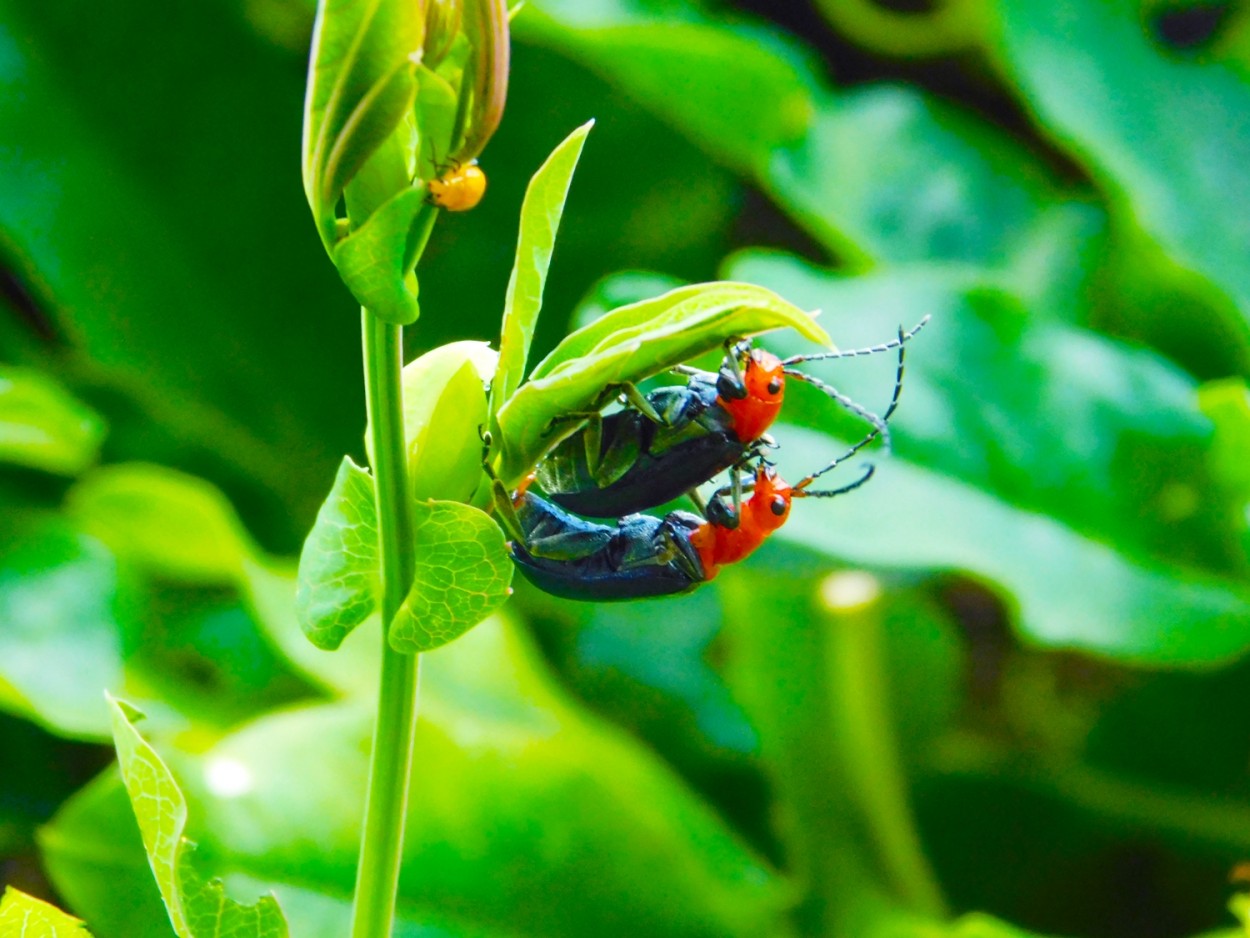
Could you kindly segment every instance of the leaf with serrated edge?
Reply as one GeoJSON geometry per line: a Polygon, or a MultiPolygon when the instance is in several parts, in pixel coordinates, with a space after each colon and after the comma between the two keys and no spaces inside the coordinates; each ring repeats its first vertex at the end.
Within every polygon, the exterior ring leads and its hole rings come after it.
{"type": "Polygon", "coordinates": [[[301,553],[296,594],[296,611],[301,627],[310,641],[319,648],[332,650],[375,609],[380,589],[380,577],[377,552],[377,525],[372,478],[348,457],[344,457],[329,495],[321,507],[301,553]]]}
{"type": "Polygon", "coordinates": [[[285,938],[288,934],[287,924],[273,896],[263,896],[254,905],[245,906],[229,898],[219,880],[204,881],[190,864],[194,845],[183,836],[188,814],[186,801],[174,778],[155,750],[139,734],[131,722],[141,715],[129,705],[106,695],[112,713],[113,733],[118,756],[118,766],[133,807],[148,858],[172,924],[179,938],[285,938]]]}
{"type": "Polygon", "coordinates": [[[523,201],[517,249],[506,295],[500,347],[500,364],[491,388],[490,411],[493,418],[521,381],[541,306],[546,277],[571,181],[587,136],[594,122],[590,121],[573,131],[552,153],[532,178],[523,201]]]}
{"type": "Polygon", "coordinates": [[[82,921],[63,912],[52,905],[37,899],[9,886],[0,899],[0,936],[7,938],[91,938],[82,921]]]}
{"type": "Polygon", "coordinates": [[[389,640],[393,648],[406,654],[427,651],[448,643],[482,621],[507,599],[513,568],[501,529],[488,515],[468,505],[452,502],[431,501],[415,505],[416,525],[415,531],[416,553],[413,586],[390,627],[389,640]]]}
{"type": "Polygon", "coordinates": [[[767,289],[746,283],[716,282],[683,287],[653,299],[614,310],[567,337],[535,369],[530,379],[502,407],[498,416],[503,445],[500,474],[506,484],[515,485],[537,460],[577,426],[551,427],[554,419],[591,409],[611,386],[640,381],[717,347],[730,337],[744,337],[788,326],[819,345],[832,347],[829,337],[808,314],[767,289]]]}
{"type": "Polygon", "coordinates": [[[38,371],[7,367],[0,368],[0,461],[69,476],[82,472],[96,460],[104,432],[104,424],[100,418],[50,379],[38,371]]]}

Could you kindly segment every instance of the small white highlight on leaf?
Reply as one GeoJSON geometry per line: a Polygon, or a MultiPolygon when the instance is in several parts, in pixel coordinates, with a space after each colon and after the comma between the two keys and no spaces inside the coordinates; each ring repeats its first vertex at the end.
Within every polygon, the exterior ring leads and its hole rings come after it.
{"type": "Polygon", "coordinates": [[[248,793],[252,790],[254,782],[252,773],[249,767],[236,759],[225,757],[218,757],[209,759],[205,767],[205,782],[210,791],[216,796],[226,798],[238,797],[248,793]]]}
{"type": "Polygon", "coordinates": [[[849,612],[858,610],[877,602],[882,592],[879,580],[871,574],[860,571],[845,571],[830,575],[823,580],[819,588],[819,594],[823,603],[829,610],[837,612],[849,612]]]}

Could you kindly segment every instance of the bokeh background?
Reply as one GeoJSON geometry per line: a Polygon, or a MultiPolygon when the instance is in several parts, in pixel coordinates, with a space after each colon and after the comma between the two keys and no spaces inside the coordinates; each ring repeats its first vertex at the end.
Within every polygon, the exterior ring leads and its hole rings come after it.
{"type": "MultiPolygon", "coordinates": [[[[1230,871],[1250,857],[1250,528],[1250,13],[1238,0],[807,0],[693,4],[658,0],[530,0],[515,19],[512,85],[504,124],[482,160],[491,188],[478,211],[442,220],[421,266],[422,314],[408,351],[497,333],[525,181],[567,131],[595,116],[558,245],[535,351],[547,349],[579,318],[687,280],[754,280],[811,309],[842,347],[875,343],[931,314],[910,352],[893,453],[865,489],[827,504],[797,503],[791,523],[750,562],[683,599],[596,607],[559,602],[521,585],[502,615],[427,659],[400,916],[403,936],[1069,936],[1167,938],[1232,928],[1230,871]]],[[[83,916],[98,938],[171,935],[113,759],[104,689],[133,701],[188,797],[198,863],[242,898],[275,889],[297,937],[345,934],[362,800],[375,634],[364,628],[335,656],[308,646],[291,618],[293,559],[344,452],[363,458],[358,315],[321,249],[299,185],[299,130],[312,4],[307,0],[118,0],[105,4],[0,0],[0,878],[83,916]]],[[[801,473],[828,459],[858,428],[819,396],[795,389],[778,432],[783,463],[801,473]]],[[[888,402],[893,362],[885,357],[812,368],[872,408],[888,402]]]]}

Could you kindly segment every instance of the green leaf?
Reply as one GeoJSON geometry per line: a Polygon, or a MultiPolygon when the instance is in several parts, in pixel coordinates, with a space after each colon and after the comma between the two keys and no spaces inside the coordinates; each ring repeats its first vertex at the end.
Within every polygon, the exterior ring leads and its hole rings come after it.
{"type": "Polygon", "coordinates": [[[389,627],[388,637],[392,647],[407,654],[432,650],[459,637],[496,610],[511,592],[512,563],[501,529],[485,512],[457,502],[428,501],[414,505],[416,550],[413,586],[389,627]]]}
{"type": "Polygon", "coordinates": [[[515,484],[549,448],[577,429],[575,422],[555,428],[552,421],[605,405],[604,394],[610,388],[649,377],[721,345],[726,339],[790,327],[809,340],[828,347],[830,339],[808,314],[764,288],[745,283],[715,282],[679,288],[657,298],[618,308],[569,335],[534,370],[529,379],[498,412],[503,441],[501,475],[506,484],[515,484]]]}
{"type": "Polygon", "coordinates": [[[1002,269],[1016,253],[1027,249],[1050,213],[1072,211],[1059,205],[1059,189],[1036,159],[1008,136],[956,109],[904,87],[878,86],[819,98],[816,119],[802,142],[776,153],[770,164],[765,184],[794,219],[837,254],[868,262],[946,261],[1002,269]]]}
{"type": "MultiPolygon", "coordinates": [[[[89,918],[100,936],[163,938],[174,935],[148,862],[126,791],[114,766],[75,794],[40,832],[43,862],[59,894],[89,918]]],[[[351,932],[350,880],[343,889],[313,889],[292,883],[261,880],[241,872],[230,873],[231,890],[250,895],[273,891],[292,931],[301,938],[339,938],[351,932]]],[[[401,907],[395,925],[394,938],[521,938],[506,930],[494,931],[475,927],[426,907],[414,913],[401,907]]],[[[217,783],[239,781],[237,759],[205,763],[217,775],[217,783]]],[[[343,656],[322,654],[329,661],[343,656]]],[[[300,637],[303,648],[312,648],[300,637]]]]}
{"type": "Polygon", "coordinates": [[[810,78],[795,56],[784,54],[780,42],[761,30],[730,30],[687,9],[662,17],[646,18],[626,3],[599,3],[589,12],[583,4],[547,2],[517,18],[517,37],[551,45],[625,88],[628,93],[698,143],[724,159],[736,172],[758,176],[766,167],[769,153],[776,147],[801,139],[812,116],[810,78]]]}
{"type": "Polygon", "coordinates": [[[418,285],[413,269],[416,249],[436,210],[427,200],[425,186],[408,188],[394,196],[373,212],[363,224],[334,246],[332,256],[340,275],[358,303],[385,321],[400,324],[414,323],[419,316],[418,285]]]}
{"type": "Polygon", "coordinates": [[[296,597],[296,612],[305,635],[318,648],[332,650],[376,608],[380,589],[380,574],[377,550],[377,522],[372,477],[348,457],[344,457],[330,492],[322,506],[301,552],[296,597]]]}
{"type": "MultiPolygon", "coordinates": [[[[415,734],[422,770],[414,772],[398,906],[404,938],[581,937],[623,932],[691,938],[789,935],[784,919],[793,891],[666,764],[628,735],[589,714],[553,680],[524,629],[491,619],[452,644],[423,656],[421,715],[415,734]],[[654,888],[657,868],[665,869],[663,889],[654,888]]],[[[195,860],[249,893],[272,887],[292,923],[323,921],[300,936],[340,936],[355,875],[372,708],[372,702],[286,708],[238,730],[207,749],[184,735],[184,749],[162,748],[185,793],[189,814],[187,835],[200,844],[195,860]],[[299,766],[300,784],[291,785],[291,766],[299,766]]],[[[118,923],[102,934],[155,935],[140,925],[134,906],[155,901],[141,889],[151,884],[129,809],[110,771],[64,807],[43,835],[53,881],[88,921],[118,923]]]]}
{"type": "Polygon", "coordinates": [[[955,55],[976,46],[985,30],[982,13],[984,4],[978,0],[948,0],[925,7],[885,7],[868,0],[817,0],[816,5],[834,29],[858,46],[865,46],[874,53],[910,59],[955,55]]]}
{"type": "MultiPolygon", "coordinates": [[[[755,181],[799,224],[836,255],[856,265],[926,259],[969,263],[1006,274],[1005,286],[1041,290],[1053,279],[1048,271],[1034,270],[1023,278],[1015,268],[1022,254],[1035,264],[1044,257],[1062,272],[1070,268],[1072,252],[1038,255],[1035,242],[1049,238],[1054,226],[1076,227],[1083,242],[1102,232],[1100,207],[1062,203],[1062,186],[1042,161],[1004,132],[910,87],[881,85],[841,92],[818,78],[824,67],[806,49],[764,30],[729,28],[689,9],[649,14],[622,0],[601,0],[591,8],[564,0],[547,0],[540,14],[528,12],[517,20],[518,35],[554,48],[599,74],[676,128],[714,159],[755,181]]],[[[1069,316],[1070,297],[1052,308],[1069,316]]]]}
{"type": "Polygon", "coordinates": [[[375,640],[378,632],[369,627],[370,618],[366,618],[366,627],[356,629],[332,653],[315,646],[306,639],[300,626],[300,618],[296,611],[297,581],[295,565],[277,561],[249,563],[242,585],[244,602],[268,643],[282,655],[285,661],[311,684],[337,696],[363,695],[371,697],[376,693],[376,684],[380,663],[380,644],[375,640]]]}
{"type": "MultiPolygon", "coordinates": [[[[853,278],[825,274],[798,260],[758,255],[741,258],[730,270],[835,312],[829,325],[844,346],[878,342],[921,309],[934,314],[934,322],[910,345],[901,404],[894,420],[896,459],[877,465],[877,478],[855,494],[827,502],[800,502],[780,534],[831,556],[882,568],[964,571],[998,586],[1024,636],[1049,647],[1078,648],[1153,666],[1210,666],[1250,648],[1250,592],[1244,586],[1245,557],[1238,505],[1209,480],[1210,425],[1196,407],[1194,381],[1156,357],[1072,327],[1028,320],[1010,300],[958,275],[924,268],[853,278]]],[[[885,405],[895,364],[883,355],[877,361],[810,364],[807,369],[876,410],[885,405]]],[[[777,427],[783,476],[799,477],[828,462],[843,444],[787,426],[777,427]]],[[[858,433],[822,394],[787,395],[785,419],[847,436],[858,433]]]]}
{"type": "Polygon", "coordinates": [[[175,582],[208,585],[233,583],[239,576],[244,560],[254,551],[231,505],[217,488],[202,480],[165,467],[138,463],[109,466],[92,472],[76,483],[67,496],[67,512],[87,530],[152,574],[175,582]]]}
{"type": "Polygon", "coordinates": [[[102,420],[47,377],[35,371],[4,366],[0,368],[0,462],[7,462],[68,476],[78,475],[96,461],[105,430],[102,420]]]}
{"type": "MultiPolygon", "coordinates": [[[[398,910],[411,918],[457,919],[477,928],[512,934],[570,938],[622,932],[680,937],[776,935],[789,890],[667,767],[642,746],[581,710],[550,677],[524,631],[493,619],[423,658],[421,716],[416,730],[422,770],[414,773],[398,910]],[[657,863],[666,871],[663,890],[652,888],[657,863]]],[[[318,706],[278,713],[244,728],[205,753],[187,753],[180,761],[197,824],[193,832],[221,875],[245,874],[260,883],[289,884],[331,895],[347,895],[354,878],[371,706],[318,706]],[[213,791],[224,766],[250,781],[246,791],[213,791]],[[302,766],[301,785],[290,786],[291,765],[302,766]]]]}
{"type": "Polygon", "coordinates": [[[243,906],[227,896],[220,881],[204,882],[192,864],[193,845],[183,836],[188,817],[187,802],[168,768],[153,748],[136,732],[132,721],[141,715],[127,704],[109,697],[119,768],[135,814],[149,861],[171,922],[179,938],[225,938],[232,935],[254,935],[258,938],[286,938],[289,929],[273,896],[263,897],[252,906],[243,906]]]}
{"type": "Polygon", "coordinates": [[[130,614],[114,559],[94,540],[82,536],[55,517],[18,513],[9,509],[0,539],[0,658],[0,708],[36,722],[53,732],[77,738],[107,739],[108,715],[100,697],[105,688],[118,688],[123,682],[123,643],[125,630],[118,620],[130,614]]]}
{"type": "Polygon", "coordinates": [[[305,107],[303,150],[303,175],[305,192],[326,245],[333,244],[334,208],[345,187],[411,110],[416,95],[415,64],[424,36],[423,5],[380,0],[321,0],[312,43],[312,58],[305,107]]]}
{"type": "Polygon", "coordinates": [[[0,899],[0,934],[8,938],[90,938],[90,934],[86,929],[83,922],[61,911],[51,904],[35,899],[9,885],[0,899]]]}
{"type": "Polygon", "coordinates": [[[970,913],[951,921],[941,921],[922,918],[898,908],[883,910],[869,929],[865,929],[865,938],[1042,938],[1041,933],[1016,927],[984,913],[970,913]]]}
{"type": "MultiPolygon", "coordinates": [[[[9,509],[0,539],[0,701],[0,709],[36,723],[58,736],[93,741],[109,739],[109,713],[102,700],[105,689],[142,702],[156,726],[207,733],[224,729],[263,710],[306,695],[309,689],[268,646],[253,620],[229,587],[148,582],[123,555],[110,553],[97,539],[85,535],[60,516],[42,511],[9,509]]],[[[302,642],[291,615],[283,623],[302,642]]],[[[289,579],[285,583],[289,609],[295,586],[289,579]]]]}
{"type": "MultiPolygon", "coordinates": [[[[457,64],[452,60],[463,57],[453,55],[439,65],[438,71],[432,71],[424,65],[419,65],[417,71],[418,90],[415,105],[415,126],[420,129],[420,155],[418,160],[417,175],[423,179],[432,179],[448,169],[446,161],[451,149],[458,108],[458,91],[463,63],[457,64]],[[448,70],[453,70],[455,82],[448,80],[448,70]]],[[[468,51],[468,44],[461,33],[459,39],[464,42],[466,55],[468,51]]]]}
{"type": "Polygon", "coordinates": [[[520,228],[515,258],[506,294],[500,345],[500,362],[490,392],[490,414],[493,419],[521,382],[542,303],[545,282],[569,188],[588,133],[594,124],[593,119],[572,132],[552,153],[530,181],[522,206],[520,228]]]}
{"type": "Polygon", "coordinates": [[[1250,934],[1250,896],[1243,892],[1238,892],[1229,901],[1230,910],[1240,923],[1242,931],[1232,934],[1250,934]]]}
{"type": "Polygon", "coordinates": [[[143,936],[147,938],[176,938],[149,863],[131,803],[116,766],[112,765],[62,804],[54,818],[40,829],[38,839],[42,861],[51,882],[70,907],[90,921],[98,936],[143,936]]]}
{"type": "Polygon", "coordinates": [[[325,479],[359,431],[361,390],[324,379],[359,365],[358,323],[343,314],[344,290],[309,230],[308,213],[298,189],[275,182],[289,176],[291,139],[299,133],[299,115],[290,102],[302,94],[305,68],[244,28],[240,5],[207,8],[169,27],[155,44],[146,29],[169,10],[160,0],[128,0],[124,7],[79,9],[1,0],[0,41],[6,63],[0,75],[0,135],[20,135],[23,144],[0,152],[0,226],[5,233],[0,262],[34,305],[21,316],[5,302],[0,331],[7,359],[22,334],[28,339],[21,356],[87,393],[108,420],[110,459],[171,460],[228,485],[257,507],[248,521],[275,543],[297,544],[322,497],[325,479]]]}
{"type": "MultiPolygon", "coordinates": [[[[552,616],[553,600],[532,589],[519,589],[517,599],[548,656],[555,662],[565,683],[591,707],[638,735],[684,774],[697,778],[714,766],[721,769],[746,763],[758,749],[759,736],[713,665],[723,641],[721,630],[724,612],[718,589],[702,588],[692,593],[665,599],[662,617],[652,603],[560,603],[552,616]]],[[[715,800],[725,792],[717,790],[710,793],[715,800]]]]}
{"type": "Polygon", "coordinates": [[[1213,470],[1222,483],[1244,498],[1250,499],[1250,462],[1246,459],[1250,451],[1250,391],[1244,379],[1228,378],[1208,383],[1199,389],[1199,404],[1202,410],[1212,421],[1216,429],[1212,458],[1213,470]]]}
{"type": "Polygon", "coordinates": [[[1235,327],[1243,344],[1250,311],[1250,219],[1229,207],[1250,203],[1250,182],[1243,168],[1250,164],[1250,138],[1243,132],[1245,116],[1250,110],[1250,84],[1242,68],[1208,59],[1186,61],[1153,43],[1136,0],[1092,4],[1076,0],[1039,4],[1023,0],[1007,0],[997,5],[1001,60],[1014,76],[1024,100],[1053,139],[1086,166],[1111,196],[1112,209],[1125,224],[1138,225],[1176,265],[1208,283],[1208,293],[1222,293],[1242,314],[1235,327]]]}

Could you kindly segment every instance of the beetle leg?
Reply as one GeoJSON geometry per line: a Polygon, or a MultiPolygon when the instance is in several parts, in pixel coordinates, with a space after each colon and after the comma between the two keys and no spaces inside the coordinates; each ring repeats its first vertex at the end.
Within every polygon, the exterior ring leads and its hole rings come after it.
{"type": "Polygon", "coordinates": [[[526,540],[523,528],[515,510],[512,499],[501,481],[492,475],[491,487],[495,512],[501,525],[509,537],[524,544],[526,540]]]}
{"type": "Polygon", "coordinates": [[[729,530],[733,530],[737,528],[741,517],[727,504],[722,495],[718,494],[707,503],[707,519],[712,525],[729,530]]]}
{"type": "Polygon", "coordinates": [[[493,508],[500,524],[510,537],[523,543],[526,539],[523,528],[516,513],[512,498],[490,464],[489,455],[492,444],[491,434],[482,427],[478,428],[483,444],[482,469],[491,482],[493,508]]]}
{"type": "Polygon", "coordinates": [[[744,375],[738,361],[740,354],[745,350],[747,346],[744,340],[732,338],[725,341],[725,356],[717,375],[716,386],[719,394],[726,399],[741,400],[747,396],[747,392],[744,375]]]}
{"type": "Polygon", "coordinates": [[[708,506],[706,501],[699,493],[696,489],[691,489],[687,495],[694,504],[699,514],[706,518],[708,506]]]}
{"type": "Polygon", "coordinates": [[[667,518],[657,534],[657,538],[660,542],[660,548],[657,553],[657,557],[664,566],[673,565],[693,583],[699,583],[707,579],[702,561],[692,543],[688,531],[677,529],[671,522],[667,518]]]}
{"type": "Polygon", "coordinates": [[[654,423],[661,425],[668,425],[668,421],[655,409],[645,395],[633,383],[625,383],[619,386],[619,391],[628,403],[654,423]]]}
{"type": "Polygon", "coordinates": [[[599,415],[599,411],[585,411],[583,412],[572,412],[552,418],[544,428],[543,436],[552,436],[558,429],[570,427],[574,430],[582,424],[599,415]]]}
{"type": "Polygon", "coordinates": [[[601,413],[597,412],[587,417],[583,434],[586,464],[589,471],[593,476],[597,471],[601,460],[602,430],[603,425],[601,413]]]}

